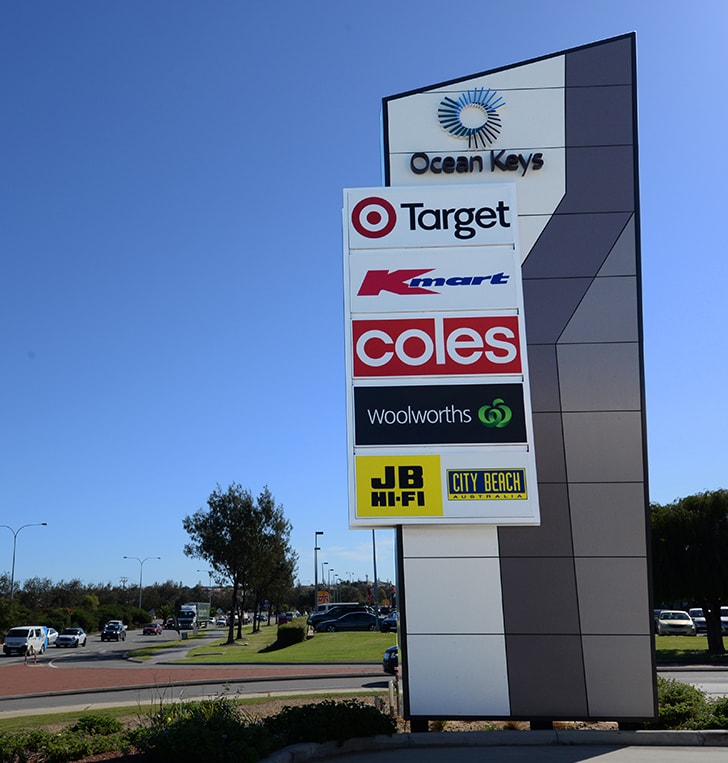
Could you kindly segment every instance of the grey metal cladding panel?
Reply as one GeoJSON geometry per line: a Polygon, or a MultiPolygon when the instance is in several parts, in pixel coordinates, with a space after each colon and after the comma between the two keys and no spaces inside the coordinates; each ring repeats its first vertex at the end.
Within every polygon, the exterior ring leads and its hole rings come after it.
{"type": "Polygon", "coordinates": [[[533,413],[534,442],[536,457],[536,467],[539,482],[561,483],[566,481],[566,469],[565,465],[563,431],[560,412],[554,413],[533,413]]]}
{"type": "Polygon", "coordinates": [[[612,85],[620,85],[631,84],[633,80],[632,54],[634,38],[632,35],[589,46],[567,53],[565,63],[565,79],[567,88],[579,86],[612,85]]]}
{"type": "Polygon", "coordinates": [[[598,635],[617,634],[647,635],[652,631],[651,618],[647,603],[649,601],[647,563],[645,558],[616,558],[593,557],[589,558],[575,558],[581,631],[584,634],[598,635]]]}
{"type": "Polygon", "coordinates": [[[565,557],[573,554],[571,538],[570,515],[567,488],[566,484],[549,484],[539,484],[540,527],[500,527],[498,533],[499,546],[501,558],[512,556],[520,557],[553,556],[565,557]]]}
{"type": "Polygon", "coordinates": [[[650,718],[656,714],[656,682],[652,662],[651,643],[654,636],[611,635],[607,636],[585,636],[582,640],[583,657],[587,680],[587,692],[590,717],[612,718],[617,717],[650,718]]]}
{"type": "Polygon", "coordinates": [[[629,145],[633,143],[633,89],[627,85],[618,86],[573,88],[568,90],[566,96],[566,123],[567,127],[566,146],[588,146],[629,145]]]}
{"type": "Polygon", "coordinates": [[[636,275],[637,271],[637,247],[634,215],[632,215],[616,243],[609,254],[598,274],[600,276],[636,275]]]}
{"type": "Polygon", "coordinates": [[[632,146],[608,146],[606,147],[567,147],[567,193],[557,209],[557,213],[568,213],[631,212],[635,209],[634,186],[634,155],[632,146]]]}
{"type": "Polygon", "coordinates": [[[610,251],[618,240],[630,216],[628,211],[602,214],[554,215],[542,233],[523,267],[523,279],[572,277],[594,277],[604,265],[610,251]]]}
{"type": "Polygon", "coordinates": [[[560,392],[562,411],[641,410],[641,392],[639,380],[639,345],[635,343],[596,343],[592,344],[561,344],[557,346],[560,392]]]}
{"type": "MultiPolygon", "coordinates": [[[[598,277],[593,281],[575,312],[559,338],[559,343],[638,342],[638,310],[636,277],[598,277]]],[[[528,314],[526,316],[528,328],[528,314]]]]}
{"type": "Polygon", "coordinates": [[[556,347],[552,344],[538,345],[528,344],[528,358],[532,411],[537,412],[556,411],[560,410],[559,386],[556,352],[556,347]]]}
{"type": "Polygon", "coordinates": [[[581,413],[564,413],[563,418],[566,467],[570,483],[581,482],[641,482],[644,478],[642,440],[642,421],[640,412],[587,412],[581,413]]]}
{"type": "Polygon", "coordinates": [[[631,556],[638,557],[646,555],[646,505],[644,484],[640,482],[630,483],[578,483],[569,485],[569,500],[574,552],[574,556],[631,556]]]}
{"type": "Polygon", "coordinates": [[[579,634],[579,626],[574,563],[571,557],[504,557],[500,559],[505,634],[579,634]]]}
{"type": "Polygon", "coordinates": [[[547,344],[556,342],[591,284],[591,279],[584,278],[524,279],[523,285],[526,332],[529,343],[538,344],[547,344]]]}
{"type": "Polygon", "coordinates": [[[506,635],[506,651],[508,656],[509,690],[512,716],[522,718],[578,718],[587,716],[586,685],[581,644],[578,636],[537,635],[533,636],[506,635]]]}

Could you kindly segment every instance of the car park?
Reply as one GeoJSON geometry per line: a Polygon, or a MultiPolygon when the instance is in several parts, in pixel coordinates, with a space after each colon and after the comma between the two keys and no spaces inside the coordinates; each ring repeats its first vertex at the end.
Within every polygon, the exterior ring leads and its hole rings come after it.
{"type": "Polygon", "coordinates": [[[398,667],[398,646],[394,645],[385,650],[383,658],[383,671],[388,674],[395,675],[398,667]]]}
{"type": "Polygon", "coordinates": [[[689,608],[688,613],[695,624],[696,634],[703,634],[707,633],[707,625],[703,610],[700,608],[689,608]]]}
{"type": "Polygon", "coordinates": [[[317,632],[360,631],[372,631],[377,630],[377,617],[373,614],[369,612],[349,612],[336,619],[324,621],[317,624],[315,628],[317,632]]]}
{"type": "Polygon", "coordinates": [[[659,615],[658,622],[658,635],[696,635],[696,630],[695,625],[690,616],[686,611],[670,610],[662,610],[659,615]]]}
{"type": "Polygon", "coordinates": [[[143,626],[142,635],[161,635],[162,631],[162,626],[158,623],[152,622],[154,623],[149,623],[143,626]]]}
{"type": "Polygon", "coordinates": [[[65,629],[62,633],[58,635],[56,642],[56,647],[71,647],[76,648],[80,646],[85,646],[87,642],[87,636],[84,630],[79,627],[70,627],[65,629]]]}
{"type": "Polygon", "coordinates": [[[116,641],[125,640],[126,636],[126,629],[117,621],[108,622],[101,633],[101,641],[109,641],[114,640],[116,641]]]}

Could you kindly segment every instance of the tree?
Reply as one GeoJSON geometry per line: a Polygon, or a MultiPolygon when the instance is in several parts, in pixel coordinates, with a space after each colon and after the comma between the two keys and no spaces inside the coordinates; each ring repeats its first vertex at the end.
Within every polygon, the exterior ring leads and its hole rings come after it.
{"type": "Polygon", "coordinates": [[[728,546],[728,490],[721,489],[692,495],[667,505],[651,504],[653,575],[654,593],[657,601],[690,601],[703,608],[706,619],[708,642],[708,650],[711,654],[724,653],[720,615],[720,604],[728,600],[728,556],[725,551],[728,546]]]}
{"type": "MultiPolygon", "coordinates": [[[[184,553],[189,556],[203,559],[210,565],[216,582],[220,585],[227,582],[231,585],[231,612],[237,612],[248,593],[254,590],[256,603],[260,603],[281,577],[290,572],[288,580],[292,582],[296,559],[290,548],[290,524],[284,517],[282,507],[276,504],[267,486],[255,500],[250,492],[234,482],[223,492],[219,484],[209,496],[206,509],[201,509],[183,520],[183,526],[192,540],[184,546],[184,553]]],[[[234,618],[230,619],[227,644],[234,644],[234,618]]],[[[238,637],[242,636],[242,618],[239,620],[238,637]]],[[[254,620],[254,628],[259,627],[254,620]]]]}

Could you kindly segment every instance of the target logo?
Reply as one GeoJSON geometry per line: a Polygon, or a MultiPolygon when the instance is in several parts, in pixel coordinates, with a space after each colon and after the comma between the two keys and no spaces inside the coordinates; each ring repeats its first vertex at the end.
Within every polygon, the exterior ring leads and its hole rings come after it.
{"type": "Polygon", "coordinates": [[[370,196],[359,201],[355,206],[352,212],[352,224],[354,228],[361,236],[372,239],[382,238],[392,232],[397,222],[397,217],[395,209],[389,201],[381,197],[375,196],[370,196]]]}

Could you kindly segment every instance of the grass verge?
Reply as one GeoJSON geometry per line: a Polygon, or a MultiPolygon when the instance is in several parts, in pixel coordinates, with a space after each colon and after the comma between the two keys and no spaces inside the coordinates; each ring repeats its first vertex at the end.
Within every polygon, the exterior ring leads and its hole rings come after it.
{"type": "MultiPolygon", "coordinates": [[[[205,637],[204,643],[195,647],[195,637],[183,642],[189,649],[185,657],[170,661],[176,664],[268,664],[285,662],[292,663],[381,663],[384,650],[396,643],[396,633],[364,632],[318,633],[300,643],[287,646],[281,650],[276,648],[277,627],[263,627],[260,632],[252,633],[252,627],[246,627],[243,631],[243,638],[230,645],[226,644],[227,632],[220,632],[219,638],[211,641],[205,637]]],[[[130,651],[130,658],[146,659],[170,648],[179,649],[180,641],[150,645],[142,649],[130,651]]]]}

